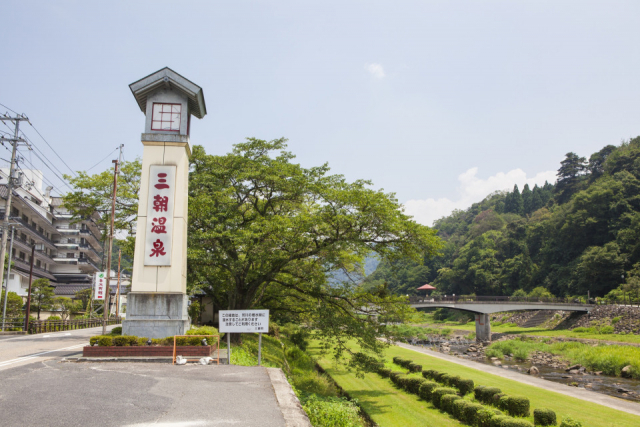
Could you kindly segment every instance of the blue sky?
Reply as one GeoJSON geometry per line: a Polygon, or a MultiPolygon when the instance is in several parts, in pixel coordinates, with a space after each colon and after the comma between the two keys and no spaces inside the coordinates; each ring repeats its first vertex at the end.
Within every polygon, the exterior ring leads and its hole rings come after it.
{"type": "MultiPolygon", "coordinates": [[[[636,22],[640,9],[638,1],[322,1],[128,1],[124,2],[48,1],[9,2],[2,6],[2,65],[0,69],[0,103],[29,116],[37,129],[74,170],[88,169],[123,142],[127,160],[140,155],[144,119],[127,85],[167,65],[204,88],[208,114],[203,120],[192,120],[191,142],[205,146],[208,153],[223,154],[246,137],[269,139],[285,136],[301,164],[311,166],[328,162],[334,171],[352,180],[364,178],[396,196],[419,221],[428,224],[456,208],[464,208],[494,190],[552,179],[565,153],[572,151],[587,157],[600,148],[640,134],[640,28],[636,22]]],[[[61,172],[70,172],[27,124],[24,131],[61,172]]],[[[45,173],[60,192],[68,189],[45,168],[45,173]]],[[[40,160],[27,153],[24,157],[40,168],[40,160]]],[[[108,158],[91,172],[110,166],[108,158]]]]}

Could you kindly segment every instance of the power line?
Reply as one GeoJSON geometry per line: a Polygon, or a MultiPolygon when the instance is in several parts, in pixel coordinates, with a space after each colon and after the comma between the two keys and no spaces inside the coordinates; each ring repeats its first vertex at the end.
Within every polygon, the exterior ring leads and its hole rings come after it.
{"type": "Polygon", "coordinates": [[[33,128],[52,151],[72,173],[74,175],[77,177],[77,173],[70,168],[66,163],[51,146],[38,130],[30,121],[28,121],[29,125],[33,128]]]}
{"type": "MultiPolygon", "coordinates": [[[[44,182],[50,186],[57,192],[61,194],[62,194],[62,191],[55,185],[46,177],[42,173],[42,178],[44,182]]],[[[32,161],[28,160],[25,158],[22,160],[26,162],[35,170],[40,169],[36,167],[32,161]]]]}
{"type": "Polygon", "coordinates": [[[119,149],[119,146],[112,151],[104,158],[97,163],[93,166],[85,171],[86,172],[90,171],[91,170],[97,166],[105,160],[108,159],[111,154],[119,149]]]}
{"type": "Polygon", "coordinates": [[[12,109],[3,104],[0,103],[0,106],[4,106],[2,107],[6,108],[11,111],[15,114],[18,115],[18,113],[12,109]]]}

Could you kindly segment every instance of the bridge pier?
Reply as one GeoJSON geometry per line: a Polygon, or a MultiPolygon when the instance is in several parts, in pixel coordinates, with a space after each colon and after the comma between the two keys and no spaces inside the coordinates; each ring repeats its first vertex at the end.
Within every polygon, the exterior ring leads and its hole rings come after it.
{"type": "Polygon", "coordinates": [[[489,314],[477,313],[475,314],[476,336],[476,341],[491,341],[491,334],[490,319],[489,314]]]}

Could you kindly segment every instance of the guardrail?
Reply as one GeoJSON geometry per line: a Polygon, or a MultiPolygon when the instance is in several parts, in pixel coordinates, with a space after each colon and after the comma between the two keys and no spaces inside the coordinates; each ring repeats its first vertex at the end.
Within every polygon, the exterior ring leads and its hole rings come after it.
{"type": "MultiPolygon", "coordinates": [[[[92,319],[53,320],[37,320],[29,322],[29,334],[34,334],[82,329],[102,326],[103,318],[94,318],[92,319]]],[[[5,331],[24,331],[24,318],[18,318],[16,319],[6,319],[5,324],[5,331]]],[[[122,323],[122,317],[112,317],[107,320],[107,325],[112,325],[122,323]]]]}
{"type": "Polygon", "coordinates": [[[520,303],[525,304],[529,303],[552,304],[596,305],[633,305],[640,304],[640,300],[633,300],[629,298],[609,299],[598,298],[590,299],[587,303],[586,298],[549,298],[527,297],[501,296],[468,296],[463,295],[459,296],[432,296],[434,297],[411,296],[407,297],[410,304],[427,304],[431,303],[435,304],[448,303],[475,303],[479,304],[502,303],[520,303]]]}

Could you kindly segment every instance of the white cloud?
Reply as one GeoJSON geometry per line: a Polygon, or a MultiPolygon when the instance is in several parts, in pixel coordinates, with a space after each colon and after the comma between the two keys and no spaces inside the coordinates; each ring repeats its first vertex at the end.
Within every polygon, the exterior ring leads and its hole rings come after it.
{"type": "Polygon", "coordinates": [[[365,70],[369,72],[374,78],[381,79],[385,77],[385,73],[383,68],[381,64],[377,63],[372,63],[370,64],[365,64],[365,70]]]}
{"type": "Polygon", "coordinates": [[[447,198],[416,200],[408,200],[405,204],[405,213],[414,217],[417,222],[431,227],[434,221],[448,215],[455,209],[465,209],[482,200],[491,193],[498,190],[511,190],[516,183],[521,191],[526,183],[532,188],[536,183],[540,186],[546,181],[554,183],[556,179],[556,171],[549,171],[541,172],[528,179],[526,173],[520,169],[515,169],[505,173],[501,172],[486,179],[481,179],[476,176],[478,168],[474,167],[459,175],[458,180],[460,184],[457,190],[458,196],[456,201],[447,198]]]}

